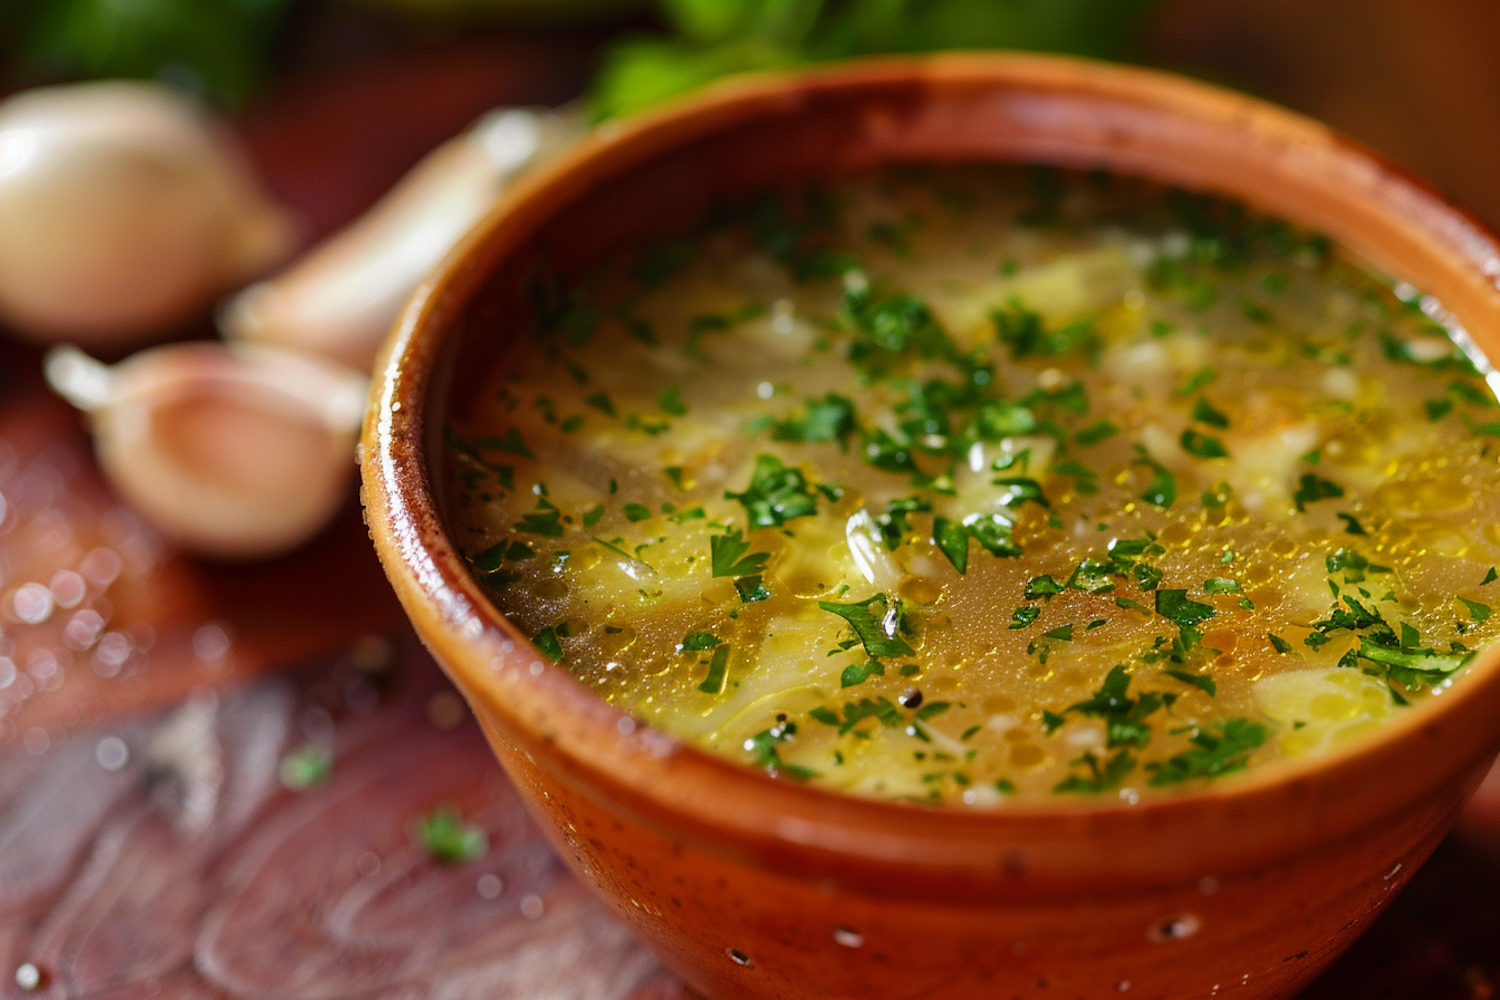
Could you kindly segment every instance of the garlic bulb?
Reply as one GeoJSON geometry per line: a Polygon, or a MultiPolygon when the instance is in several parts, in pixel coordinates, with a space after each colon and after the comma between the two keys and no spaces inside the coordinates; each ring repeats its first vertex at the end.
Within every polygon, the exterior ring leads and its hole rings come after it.
{"type": "Polygon", "coordinates": [[[313,353],[367,371],[399,311],[421,280],[492,205],[503,190],[521,172],[572,143],[584,130],[584,118],[578,110],[549,111],[506,109],[489,113],[468,131],[429,154],[365,215],[299,259],[279,276],[244,290],[227,303],[220,316],[220,328],[228,338],[273,343],[313,353]]]}
{"type": "Polygon", "coordinates": [[[96,348],[118,347],[152,335],[192,314],[222,292],[264,271],[291,250],[292,230],[287,214],[266,200],[229,137],[195,105],[162,85],[119,81],[44,88],[23,92],[0,103],[0,306],[0,320],[28,339],[44,341],[67,339],[96,348]]]}
{"type": "Polygon", "coordinates": [[[117,492],[164,535],[197,552],[229,559],[257,558],[286,552],[315,534],[350,496],[355,441],[366,404],[368,380],[361,374],[273,348],[205,342],[167,345],[142,352],[111,368],[70,347],[55,347],[46,358],[46,375],[53,389],[90,415],[99,463],[117,492]]]}

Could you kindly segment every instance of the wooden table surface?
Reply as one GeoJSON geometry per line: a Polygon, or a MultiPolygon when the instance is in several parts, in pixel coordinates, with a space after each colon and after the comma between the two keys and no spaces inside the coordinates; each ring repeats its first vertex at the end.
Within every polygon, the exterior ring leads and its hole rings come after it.
{"type": "MultiPolygon", "coordinates": [[[[174,553],[111,497],[96,474],[77,418],[40,388],[36,352],[0,343],[0,1000],[17,997],[494,998],[571,1000],[667,1000],[683,990],[563,868],[530,822],[457,696],[411,635],[375,561],[352,501],[338,522],[301,553],[261,566],[199,564],[174,553]],[[484,857],[455,867],[436,864],[412,843],[412,823],[444,803],[489,833],[484,857]],[[285,755],[311,745],[332,751],[328,779],[298,792],[285,787],[279,772],[285,755]],[[26,584],[47,585],[57,596],[44,621],[19,621],[12,597],[26,584]],[[14,971],[34,967],[36,988],[23,992],[14,971]]],[[[282,199],[303,211],[309,234],[325,232],[361,209],[425,150],[491,105],[560,101],[577,85],[587,48],[551,35],[444,43],[381,60],[298,75],[242,123],[252,154],[282,199]]],[[[1485,1000],[1500,977],[1500,777],[1493,776],[1455,832],[1366,936],[1305,995],[1320,1000],[1485,1000]]]]}

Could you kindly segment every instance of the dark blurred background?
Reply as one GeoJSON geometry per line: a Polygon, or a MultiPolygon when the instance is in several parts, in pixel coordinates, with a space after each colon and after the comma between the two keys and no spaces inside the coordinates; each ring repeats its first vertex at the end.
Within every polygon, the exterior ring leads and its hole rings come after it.
{"type": "MultiPolygon", "coordinates": [[[[417,114],[422,102],[402,87],[445,87],[485,96],[484,79],[506,79],[496,97],[514,94],[521,76],[535,85],[519,89],[534,100],[560,100],[588,92],[599,115],[623,114],[728,71],[869,52],[981,46],[1071,51],[1163,66],[1245,89],[1323,119],[1433,181],[1493,225],[1500,225],[1500,185],[1491,180],[1500,161],[1500,4],[1493,0],[130,0],[5,0],[0,5],[0,43],[7,90],[33,83],[116,75],[154,76],[177,83],[250,120],[310,78],[341,74],[396,101],[390,114],[417,114]]],[[[330,206],[330,219],[374,196],[363,191],[346,206],[330,206]]]]}

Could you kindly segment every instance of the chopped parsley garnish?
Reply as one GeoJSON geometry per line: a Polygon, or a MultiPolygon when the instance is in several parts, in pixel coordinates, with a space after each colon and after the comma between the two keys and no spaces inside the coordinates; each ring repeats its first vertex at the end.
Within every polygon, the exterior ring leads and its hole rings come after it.
{"type": "Polygon", "coordinates": [[[911,656],[915,652],[901,635],[905,625],[903,609],[899,600],[888,598],[883,592],[863,601],[844,604],[832,602],[819,602],[819,608],[845,619],[869,656],[875,658],[911,656]]]}
{"type": "Polygon", "coordinates": [[[480,858],[487,853],[489,845],[487,833],[480,827],[463,822],[462,817],[451,806],[443,805],[418,820],[413,829],[413,841],[433,860],[444,865],[458,865],[480,858]]]}
{"type": "Polygon", "coordinates": [[[1024,629],[1033,623],[1040,614],[1040,608],[1033,605],[1028,605],[1015,608],[1012,613],[1012,618],[1008,628],[1012,630],[1024,629]]]}
{"type": "Polygon", "coordinates": [[[555,663],[563,658],[563,651],[558,634],[555,627],[549,626],[537,634],[532,640],[539,650],[555,663]]]}
{"type": "Polygon", "coordinates": [[[795,765],[786,765],[781,759],[779,747],[793,739],[797,731],[796,723],[785,721],[785,716],[779,716],[776,725],[760,732],[745,741],[744,749],[754,755],[756,765],[774,774],[784,772],[795,778],[803,780],[816,776],[816,771],[795,765]]]}
{"type": "Polygon", "coordinates": [[[1492,610],[1489,606],[1469,600],[1460,596],[1456,599],[1466,607],[1472,620],[1477,623],[1483,623],[1491,616],[1492,610]]]}
{"type": "Polygon", "coordinates": [[[679,646],[680,650],[685,652],[704,651],[711,650],[719,646],[723,641],[709,631],[695,631],[686,635],[679,646]]]}
{"type": "Polygon", "coordinates": [[[1214,616],[1218,612],[1212,606],[1193,601],[1187,597],[1187,591],[1178,589],[1157,589],[1155,593],[1155,611],[1180,627],[1191,628],[1214,616]]]}
{"type": "Polygon", "coordinates": [[[501,541],[472,557],[470,561],[477,571],[488,574],[500,571],[507,562],[523,561],[535,557],[535,552],[530,546],[518,541],[501,541]]]}
{"type": "Polygon", "coordinates": [[[514,527],[516,532],[534,534],[550,538],[559,538],[563,536],[564,527],[562,523],[560,510],[544,497],[539,497],[535,510],[524,514],[514,527]]]}
{"type": "Polygon", "coordinates": [[[717,695],[723,692],[727,675],[727,667],[730,648],[728,644],[717,645],[714,651],[705,680],[699,686],[699,691],[706,694],[717,695]]]}
{"type": "Polygon", "coordinates": [[[657,401],[658,407],[665,412],[674,416],[683,416],[689,411],[682,398],[680,390],[674,386],[663,390],[659,395],[657,401]]]}
{"type": "Polygon", "coordinates": [[[1341,498],[1345,495],[1344,489],[1338,484],[1307,472],[1300,477],[1299,486],[1292,498],[1298,512],[1305,510],[1306,504],[1325,499],[1341,498]]]}
{"type": "Polygon", "coordinates": [[[1209,458],[1224,458],[1230,454],[1219,439],[1205,435],[1192,429],[1186,429],[1181,433],[1180,444],[1183,450],[1198,457],[1209,458]]]}
{"type": "Polygon", "coordinates": [[[932,541],[960,574],[966,573],[968,560],[968,546],[969,534],[960,523],[950,521],[942,516],[934,519],[932,531],[932,541]]]}
{"type": "Polygon", "coordinates": [[[1192,420],[1220,429],[1228,428],[1229,421],[1227,416],[1215,408],[1204,399],[1200,397],[1195,403],[1190,415],[1192,420]]]}
{"type": "Polygon", "coordinates": [[[763,573],[769,552],[750,553],[751,543],[745,539],[740,529],[734,529],[721,536],[710,536],[711,562],[712,577],[738,577],[763,573]]]}
{"type": "Polygon", "coordinates": [[[327,780],[332,771],[333,759],[331,751],[325,746],[315,743],[309,743],[283,756],[279,762],[278,775],[282,785],[291,791],[304,791],[327,780]]]}
{"type": "Polygon", "coordinates": [[[1367,532],[1359,521],[1351,515],[1344,513],[1338,513],[1334,516],[1345,522],[1345,533],[1357,536],[1366,536],[1367,532]]]}
{"type": "Polygon", "coordinates": [[[1180,387],[1173,391],[1175,396],[1184,397],[1191,395],[1215,381],[1219,375],[1210,367],[1204,367],[1195,373],[1180,387]]]}
{"type": "Polygon", "coordinates": [[[651,518],[653,515],[650,509],[643,504],[632,502],[624,505],[622,511],[627,520],[633,523],[637,523],[651,518]]]}
{"type": "Polygon", "coordinates": [[[877,720],[880,725],[887,728],[900,728],[905,722],[905,718],[898,707],[882,695],[874,699],[862,698],[857,702],[849,702],[844,704],[842,720],[833,710],[824,709],[813,718],[830,725],[836,725],[841,736],[855,730],[863,720],[872,718],[877,720]]]}
{"type": "Polygon", "coordinates": [[[1196,778],[1212,778],[1244,769],[1251,753],[1265,742],[1270,734],[1264,725],[1241,718],[1234,718],[1221,723],[1200,728],[1191,738],[1192,748],[1173,756],[1163,763],[1149,763],[1144,766],[1152,775],[1148,783],[1154,787],[1168,786],[1196,778]]]}
{"type": "Polygon", "coordinates": [[[1049,328],[1041,315],[1025,307],[1019,299],[1013,296],[1004,308],[994,310],[991,314],[999,342],[1009,348],[1012,358],[1056,356],[1080,348],[1092,353],[1098,350],[1100,342],[1094,330],[1095,322],[1092,317],[1079,320],[1060,328],[1049,328]]]}
{"type": "Polygon", "coordinates": [[[938,548],[960,574],[966,573],[968,562],[968,542],[971,538],[984,550],[997,557],[1012,557],[1020,555],[1022,551],[1012,538],[1012,524],[1000,515],[987,516],[975,514],[958,524],[940,516],[934,519],[932,538],[938,548]]]}
{"type": "Polygon", "coordinates": [[[1188,671],[1176,669],[1169,669],[1163,672],[1168,676],[1201,689],[1210,696],[1216,696],[1217,692],[1216,682],[1212,677],[1205,674],[1195,674],[1188,671]]]}
{"type": "Polygon", "coordinates": [[[1175,698],[1156,692],[1139,693],[1134,699],[1127,694],[1132,677],[1123,665],[1113,667],[1097,691],[1090,698],[1067,707],[1062,716],[1073,713],[1099,719],[1106,724],[1107,747],[1127,746],[1144,747],[1150,742],[1151,730],[1145,719],[1175,698]]]}
{"type": "Polygon", "coordinates": [[[1031,579],[1024,588],[1024,595],[1029,601],[1041,596],[1060,594],[1064,591],[1064,587],[1048,574],[1031,579]]]}
{"type": "MultiPolygon", "coordinates": [[[[914,530],[909,519],[909,514],[931,511],[931,503],[924,499],[916,496],[893,500],[888,503],[885,511],[874,520],[887,549],[894,552],[914,530]]],[[[938,530],[934,527],[934,540],[938,530]]]]}
{"type": "Polygon", "coordinates": [[[1087,752],[1080,757],[1069,761],[1070,766],[1084,765],[1085,771],[1081,774],[1070,774],[1053,788],[1055,793],[1099,794],[1117,788],[1136,766],[1136,760],[1125,748],[1105,760],[1101,767],[1100,759],[1093,752],[1087,752]]]}
{"type": "Polygon", "coordinates": [[[1137,459],[1137,463],[1149,466],[1153,472],[1153,477],[1140,498],[1159,507],[1170,508],[1175,501],[1177,493],[1176,478],[1168,469],[1156,462],[1149,459],[1137,459]]]}
{"type": "Polygon", "coordinates": [[[759,575],[752,575],[738,578],[734,580],[734,585],[742,603],[754,603],[768,599],[771,595],[769,589],[763,584],[763,578],[759,575]]]}
{"type": "Polygon", "coordinates": [[[740,493],[726,492],[725,497],[739,502],[744,508],[751,527],[780,527],[788,521],[817,513],[816,497],[800,470],[786,466],[779,458],[769,454],[762,454],[757,457],[751,480],[746,490],[740,493]]]}
{"type": "Polygon", "coordinates": [[[821,400],[808,400],[800,414],[770,423],[773,440],[805,443],[838,442],[845,445],[858,428],[854,404],[847,397],[830,392],[821,400]]]}
{"type": "Polygon", "coordinates": [[[474,444],[476,448],[495,450],[511,454],[530,460],[535,461],[535,456],[527,446],[516,428],[510,427],[502,436],[496,437],[492,436],[475,439],[474,444]]]}
{"type": "Polygon", "coordinates": [[[1076,432],[1074,439],[1080,446],[1091,446],[1117,434],[1120,429],[1117,425],[1107,420],[1100,420],[1076,432]]]}
{"type": "Polygon", "coordinates": [[[841,674],[841,688],[847,688],[861,684],[871,676],[880,676],[884,674],[884,666],[877,660],[872,659],[859,664],[851,664],[844,669],[841,674]]]}

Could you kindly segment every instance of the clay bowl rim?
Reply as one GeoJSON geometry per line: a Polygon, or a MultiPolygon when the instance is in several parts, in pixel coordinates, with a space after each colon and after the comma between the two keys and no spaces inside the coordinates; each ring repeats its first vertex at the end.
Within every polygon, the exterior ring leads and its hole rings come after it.
{"type": "MultiPolygon", "coordinates": [[[[1440,775],[1427,774],[1406,796],[1388,796],[1349,821],[1365,824],[1418,796],[1452,783],[1500,740],[1473,734],[1473,727],[1500,718],[1500,644],[1485,650],[1457,685],[1383,725],[1380,734],[1320,756],[1271,763],[1190,791],[1145,793],[1135,805],[1116,798],[1008,803],[1000,809],[926,805],[862,798],[777,779],[698,749],[614,709],[545,657],[490,604],[443,530],[429,475],[427,407],[443,391],[435,380],[454,321],[496,265],[590,187],[724,127],[779,113],[805,93],[949,81],[1040,89],[1077,85],[1109,98],[1140,102],[1179,118],[1279,132],[1284,140],[1370,172],[1409,203],[1406,222],[1439,247],[1488,306],[1487,326],[1500,331],[1500,248],[1485,228],[1425,185],[1315,121],[1247,96],[1158,71],[1043,55],[953,53],[934,56],[868,59],[810,69],[757,74],[706,88],[695,96],[597,131],[569,153],[517,183],[421,286],[401,316],[377,361],[360,456],[367,521],[384,567],[417,630],[467,697],[495,713],[502,736],[550,773],[639,822],[713,850],[769,864],[768,844],[781,861],[802,851],[874,865],[945,865],[1013,840],[1041,840],[1054,835],[1107,836],[1113,828],[1160,828],[1210,809],[1244,815],[1326,795],[1336,800],[1373,775],[1399,772],[1421,736],[1446,739],[1449,751],[1440,775]],[[943,847],[928,863],[911,846],[923,843],[943,847]]],[[[1287,838],[1286,851],[1327,841],[1333,832],[1287,838]]]]}

